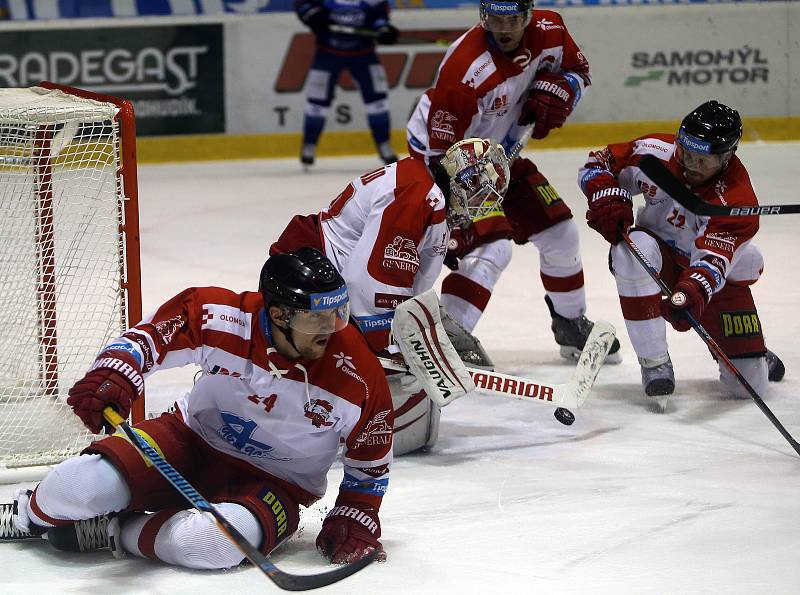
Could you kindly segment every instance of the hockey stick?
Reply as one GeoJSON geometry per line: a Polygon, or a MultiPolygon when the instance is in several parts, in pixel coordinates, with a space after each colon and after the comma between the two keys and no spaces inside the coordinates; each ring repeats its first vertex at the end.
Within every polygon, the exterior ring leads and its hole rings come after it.
{"type": "Polygon", "coordinates": [[[256,548],[210,503],[202,496],[149,444],[111,407],[106,407],[103,412],[105,419],[121,432],[149,463],[153,465],[176,490],[196,509],[211,516],[216,524],[246,557],[249,561],[260,569],[276,586],[289,591],[304,591],[331,585],[357,572],[374,561],[377,553],[373,551],[361,559],[331,571],[310,575],[298,575],[285,572],[278,568],[256,548]]]}
{"type": "MultiPolygon", "coordinates": [[[[521,400],[553,404],[565,407],[581,407],[587,399],[601,367],[615,337],[615,328],[605,321],[597,321],[586,342],[571,379],[566,384],[546,384],[529,379],[476,368],[466,368],[478,390],[497,396],[521,400]]],[[[385,370],[407,372],[408,368],[402,360],[380,357],[380,361],[385,370]]]]}
{"type": "MultiPolygon", "coordinates": [[[[419,37],[412,35],[402,35],[397,38],[396,45],[428,45],[449,46],[452,42],[446,39],[435,39],[428,37],[419,37]]],[[[331,32],[378,39],[379,34],[376,30],[359,28],[345,25],[333,24],[329,24],[328,28],[331,32]]]]}
{"type": "Polygon", "coordinates": [[[660,159],[651,155],[644,155],[639,163],[640,169],[659,187],[685,208],[697,215],[706,216],[741,216],[795,214],[800,213],[800,204],[780,205],[761,205],[736,207],[712,204],[703,200],[688,188],[670,172],[660,159]]]}
{"type": "Polygon", "coordinates": [[[518,141],[513,145],[508,154],[508,161],[510,165],[519,155],[521,151],[525,148],[531,137],[533,130],[534,126],[528,126],[526,130],[518,141]]]}
{"type": "MultiPolygon", "coordinates": [[[[800,454],[800,444],[789,433],[753,388],[710,335],[694,316],[687,310],[685,314],[692,327],[715,356],[723,362],[746,390],[754,402],[792,447],[799,456],[800,454]]],[[[663,295],[668,297],[673,293],[646,257],[631,239],[627,233],[621,233],[622,237],[631,254],[637,259],[649,275],[659,286],[663,295]]]]}

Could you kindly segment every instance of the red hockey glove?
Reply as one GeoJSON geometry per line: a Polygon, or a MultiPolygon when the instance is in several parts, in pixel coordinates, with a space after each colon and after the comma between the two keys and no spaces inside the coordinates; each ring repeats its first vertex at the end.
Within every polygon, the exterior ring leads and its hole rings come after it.
{"type": "Polygon", "coordinates": [[[458,261],[471,251],[475,246],[475,242],[477,238],[474,225],[471,223],[465,228],[456,228],[451,231],[450,237],[448,242],[446,255],[443,263],[452,270],[458,270],[458,261]]]}
{"type": "Polygon", "coordinates": [[[691,324],[686,316],[686,312],[690,313],[698,322],[701,318],[705,307],[710,301],[716,286],[716,282],[713,275],[708,269],[701,267],[690,267],[682,272],[669,299],[663,299],[661,303],[661,314],[678,332],[685,332],[691,328],[691,324]]]}
{"type": "Polygon", "coordinates": [[[124,418],[128,417],[133,400],[143,392],[143,379],[140,367],[132,355],[123,351],[115,350],[102,353],[96,360],[91,370],[70,389],[67,403],[90,431],[97,435],[105,427],[110,434],[113,429],[104,419],[103,411],[106,406],[112,406],[124,418]]]}
{"type": "Polygon", "coordinates": [[[532,89],[524,105],[518,123],[522,125],[534,124],[534,128],[531,136],[535,139],[542,139],[546,137],[551,129],[561,127],[572,111],[575,97],[575,92],[565,76],[561,74],[548,72],[540,72],[534,81],[532,89]]]}
{"type": "Polygon", "coordinates": [[[374,510],[342,504],[337,506],[330,511],[323,523],[322,528],[316,539],[316,545],[321,554],[334,564],[344,564],[359,560],[371,551],[378,551],[378,561],[384,561],[386,556],[382,546],[378,540],[381,534],[379,518],[374,510]]]}
{"type": "Polygon", "coordinates": [[[632,199],[629,192],[619,187],[615,186],[599,190],[594,193],[589,200],[589,208],[586,214],[586,219],[589,226],[601,234],[612,245],[617,243],[620,238],[620,232],[627,232],[628,228],[633,225],[634,220],[632,199]]]}

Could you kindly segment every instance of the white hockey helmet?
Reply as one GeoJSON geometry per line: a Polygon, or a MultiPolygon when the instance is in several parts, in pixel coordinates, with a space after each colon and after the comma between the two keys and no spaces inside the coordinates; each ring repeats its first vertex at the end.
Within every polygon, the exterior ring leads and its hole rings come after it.
{"type": "Polygon", "coordinates": [[[483,217],[500,206],[509,183],[510,177],[508,160],[502,146],[482,138],[468,138],[456,143],[449,148],[441,161],[450,179],[450,195],[449,204],[454,220],[461,224],[483,217]]]}

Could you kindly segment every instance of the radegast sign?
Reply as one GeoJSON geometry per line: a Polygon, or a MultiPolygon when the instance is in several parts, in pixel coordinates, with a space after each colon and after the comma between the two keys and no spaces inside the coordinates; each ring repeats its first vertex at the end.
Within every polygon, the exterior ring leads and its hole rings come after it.
{"type": "Polygon", "coordinates": [[[64,30],[18,31],[0,33],[0,87],[29,87],[45,80],[129,99],[134,103],[138,135],[224,132],[224,77],[222,25],[166,26],[64,30]]]}
{"type": "Polygon", "coordinates": [[[650,52],[638,51],[631,54],[631,66],[638,72],[627,77],[624,86],[639,86],[645,83],[658,82],[672,86],[700,86],[712,84],[742,84],[769,83],[769,62],[761,49],[745,45],[740,48],[661,51],[650,52]]]}

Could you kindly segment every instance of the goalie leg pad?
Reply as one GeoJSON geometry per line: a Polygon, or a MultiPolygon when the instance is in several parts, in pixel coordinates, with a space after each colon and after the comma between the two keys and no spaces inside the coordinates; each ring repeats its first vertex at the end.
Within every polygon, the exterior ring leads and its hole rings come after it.
{"type": "Polygon", "coordinates": [[[435,292],[431,289],[400,304],[396,309],[392,325],[392,335],[404,357],[410,373],[418,379],[427,394],[435,404],[441,407],[475,389],[475,385],[447,335],[441,321],[438,298],[435,292]]]}
{"type": "Polygon", "coordinates": [[[410,373],[387,378],[392,397],[395,414],[395,422],[393,434],[393,454],[398,456],[422,450],[430,449],[437,441],[439,428],[440,410],[426,395],[419,382],[410,373]]]}

